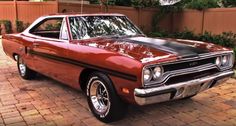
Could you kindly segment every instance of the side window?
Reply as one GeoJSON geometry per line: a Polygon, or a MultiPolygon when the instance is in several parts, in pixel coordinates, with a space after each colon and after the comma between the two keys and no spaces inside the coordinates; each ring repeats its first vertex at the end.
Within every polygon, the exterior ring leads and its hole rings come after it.
{"type": "Polygon", "coordinates": [[[62,25],[60,35],[60,39],[63,40],[68,40],[68,32],[66,23],[65,18],[62,23],[62,25]]]}
{"type": "Polygon", "coordinates": [[[72,17],[74,18],[69,18],[70,27],[71,29],[70,28],[72,35],[73,39],[77,39],[77,40],[81,39],[85,39],[89,38],[88,33],[88,31],[87,26],[82,17],[72,17]]]}
{"type": "Polygon", "coordinates": [[[48,19],[44,20],[30,30],[30,33],[38,36],[50,38],[54,38],[59,39],[60,33],[60,31],[62,23],[63,18],[51,18],[53,19],[48,19]]]}

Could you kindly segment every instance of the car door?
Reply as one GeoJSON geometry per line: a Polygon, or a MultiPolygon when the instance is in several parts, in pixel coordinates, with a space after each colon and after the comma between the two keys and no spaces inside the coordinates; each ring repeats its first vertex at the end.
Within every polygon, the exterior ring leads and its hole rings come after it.
{"type": "Polygon", "coordinates": [[[36,36],[37,36],[33,43],[33,46],[30,52],[33,55],[34,63],[35,68],[38,72],[51,77],[62,82],[67,82],[66,77],[69,70],[66,63],[63,62],[63,59],[67,57],[68,50],[67,52],[69,42],[68,38],[68,34],[62,34],[61,32],[65,26],[66,25],[65,21],[66,22],[64,18],[49,18],[51,19],[46,19],[41,22],[39,26],[36,27],[30,32],[36,36]]]}

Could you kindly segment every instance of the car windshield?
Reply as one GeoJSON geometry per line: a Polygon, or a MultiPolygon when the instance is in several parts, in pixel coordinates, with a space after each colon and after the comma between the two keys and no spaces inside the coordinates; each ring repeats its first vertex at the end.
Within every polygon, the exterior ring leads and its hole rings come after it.
{"type": "Polygon", "coordinates": [[[70,27],[73,39],[78,39],[76,40],[83,39],[87,39],[95,37],[102,37],[109,36],[113,37],[128,36],[134,36],[140,34],[142,34],[139,29],[138,29],[124,16],[79,16],[75,17],[69,17],[69,19],[70,27]]]}

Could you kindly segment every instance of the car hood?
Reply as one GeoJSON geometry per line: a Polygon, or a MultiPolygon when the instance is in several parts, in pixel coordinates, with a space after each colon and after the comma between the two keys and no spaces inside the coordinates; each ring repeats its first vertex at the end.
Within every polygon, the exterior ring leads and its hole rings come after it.
{"type": "Polygon", "coordinates": [[[118,53],[122,55],[126,56],[144,63],[156,62],[157,61],[162,62],[174,60],[183,58],[187,58],[196,57],[202,54],[216,51],[220,51],[229,50],[227,49],[210,43],[206,43],[198,41],[185,40],[175,39],[161,39],[157,38],[139,37],[128,37],[124,38],[96,38],[87,40],[79,41],[78,44],[92,47],[104,49],[109,51],[118,53]]]}

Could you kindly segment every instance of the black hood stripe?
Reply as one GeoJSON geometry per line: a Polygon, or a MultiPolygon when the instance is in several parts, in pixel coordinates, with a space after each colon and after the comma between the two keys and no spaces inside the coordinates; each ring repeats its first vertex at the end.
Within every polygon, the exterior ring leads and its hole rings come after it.
{"type": "Polygon", "coordinates": [[[123,40],[131,43],[141,44],[149,47],[156,48],[156,49],[171,53],[176,54],[182,58],[185,58],[196,57],[200,54],[207,53],[209,53],[209,51],[205,49],[201,49],[192,47],[185,44],[179,43],[174,41],[170,41],[159,39],[148,38],[142,37],[133,37],[135,38],[131,38],[123,40]]]}

